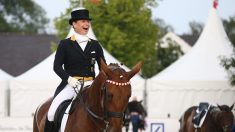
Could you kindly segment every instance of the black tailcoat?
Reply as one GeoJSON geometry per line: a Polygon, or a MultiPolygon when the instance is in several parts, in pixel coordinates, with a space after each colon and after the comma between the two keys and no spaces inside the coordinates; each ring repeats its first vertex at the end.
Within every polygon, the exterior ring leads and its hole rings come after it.
{"type": "Polygon", "coordinates": [[[93,59],[93,63],[96,61],[98,64],[100,70],[100,58],[101,58],[105,61],[103,50],[101,46],[98,41],[91,39],[88,42],[86,46],[84,52],[82,49],[78,44],[73,35],[72,37],[60,41],[60,42],[55,55],[54,66],[54,70],[57,75],[62,79],[62,81],[55,91],[55,93],[54,97],[67,85],[67,81],[69,76],[74,76],[91,77],[95,78],[94,64],[92,64],[92,57],[93,59]]]}

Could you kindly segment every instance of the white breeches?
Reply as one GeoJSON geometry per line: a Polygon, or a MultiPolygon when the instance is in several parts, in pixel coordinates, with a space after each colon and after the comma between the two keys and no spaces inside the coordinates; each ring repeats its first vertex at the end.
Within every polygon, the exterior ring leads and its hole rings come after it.
{"type": "MultiPolygon", "coordinates": [[[[75,92],[74,88],[73,88],[69,85],[67,84],[63,90],[53,99],[52,104],[51,104],[49,109],[48,112],[48,120],[50,121],[54,121],[54,116],[57,109],[62,102],[66,100],[71,99],[75,96],[76,96],[76,92],[75,92]]],[[[88,85],[91,85],[93,81],[87,81],[84,83],[84,87],[88,85]]],[[[80,88],[80,86],[77,87],[80,88]]]]}

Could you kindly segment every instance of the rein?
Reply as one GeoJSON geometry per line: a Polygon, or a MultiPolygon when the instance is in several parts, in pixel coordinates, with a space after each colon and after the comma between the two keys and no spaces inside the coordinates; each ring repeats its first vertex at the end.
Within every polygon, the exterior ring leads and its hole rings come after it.
{"type": "MultiPolygon", "coordinates": [[[[104,86],[101,90],[102,91],[104,96],[103,101],[103,116],[100,116],[95,113],[85,104],[82,96],[81,93],[82,90],[84,85],[84,82],[83,82],[80,89],[80,92],[75,92],[77,93],[77,97],[78,97],[78,95],[81,100],[82,105],[84,106],[86,111],[88,112],[91,117],[94,117],[91,119],[94,121],[97,126],[98,126],[97,120],[99,120],[103,122],[105,124],[105,128],[102,129],[106,132],[107,132],[107,131],[109,127],[109,123],[108,119],[111,118],[123,118],[124,114],[124,111],[120,112],[113,112],[107,111],[106,105],[108,100],[107,98],[108,94],[107,93],[108,90],[105,84],[104,86]],[[96,120],[94,120],[92,119],[96,119],[96,120]]],[[[124,83],[112,81],[113,80],[106,80],[106,83],[104,84],[110,83],[111,84],[118,86],[123,86],[130,85],[130,81],[124,83]]]]}
{"type": "Polygon", "coordinates": [[[106,132],[109,126],[109,122],[106,121],[104,117],[99,116],[90,110],[89,108],[85,103],[81,94],[82,89],[83,91],[84,85],[84,81],[82,81],[80,89],[80,91],[76,90],[79,88],[75,87],[74,88],[74,89],[76,93],[76,98],[80,98],[81,100],[82,105],[86,108],[85,109],[89,114],[90,115],[94,118],[91,118],[95,123],[98,127],[98,123],[93,119],[96,118],[94,119],[98,119],[102,121],[103,121],[106,127],[102,129],[101,127],[101,130],[104,130],[106,132]]]}

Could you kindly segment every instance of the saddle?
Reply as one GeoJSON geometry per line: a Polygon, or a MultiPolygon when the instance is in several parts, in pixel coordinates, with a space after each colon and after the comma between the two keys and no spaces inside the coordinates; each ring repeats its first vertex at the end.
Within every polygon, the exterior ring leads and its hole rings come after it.
{"type": "Polygon", "coordinates": [[[205,102],[201,102],[203,103],[200,103],[196,111],[196,115],[193,117],[192,121],[194,124],[195,128],[200,128],[203,123],[204,120],[206,116],[208,111],[209,111],[210,106],[209,103],[205,102]]]}
{"type": "MultiPolygon", "coordinates": [[[[75,96],[77,97],[73,97],[75,98],[73,99],[66,100],[60,104],[55,113],[54,120],[54,129],[55,131],[59,131],[62,124],[62,121],[65,114],[70,115],[73,113],[76,108],[76,107],[79,103],[81,99],[79,99],[83,96],[75,96]],[[70,106],[69,111],[67,109],[70,104],[71,104],[71,108],[70,106]],[[65,112],[68,111],[67,113],[65,112]]],[[[79,92],[80,95],[84,95],[84,93],[85,89],[89,87],[91,85],[89,85],[85,87],[80,91],[79,92]]]]}
{"type": "Polygon", "coordinates": [[[72,99],[68,100],[66,100],[62,103],[60,105],[57,109],[54,117],[55,118],[54,121],[54,130],[57,132],[58,132],[61,126],[62,121],[64,114],[72,114],[73,110],[71,109],[74,109],[74,104],[77,104],[75,103],[74,103],[76,99],[72,102],[72,99]],[[67,108],[70,104],[71,103],[72,103],[69,113],[65,113],[65,112],[67,108]]]}

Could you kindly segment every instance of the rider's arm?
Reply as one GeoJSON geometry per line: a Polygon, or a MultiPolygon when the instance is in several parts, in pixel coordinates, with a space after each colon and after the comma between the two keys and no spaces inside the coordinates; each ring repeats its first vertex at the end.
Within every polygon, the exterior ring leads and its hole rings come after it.
{"type": "Polygon", "coordinates": [[[55,72],[63,81],[67,81],[69,77],[69,74],[65,72],[64,68],[63,70],[63,66],[65,59],[65,52],[66,54],[65,49],[65,44],[67,43],[63,43],[66,41],[61,40],[56,52],[54,62],[54,67],[53,67],[55,72]]]}
{"type": "Polygon", "coordinates": [[[101,57],[102,58],[106,65],[106,60],[105,59],[103,50],[101,46],[97,40],[97,54],[96,58],[99,68],[99,70],[101,70],[100,61],[101,57]]]}

